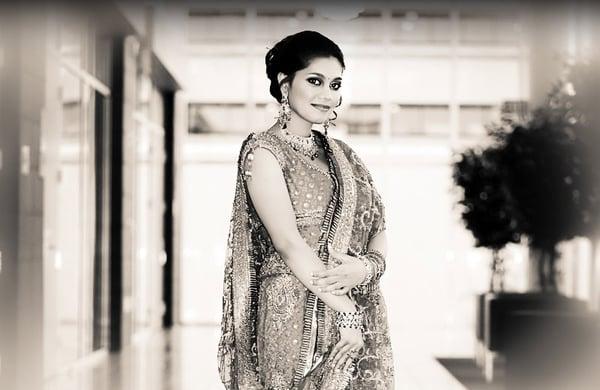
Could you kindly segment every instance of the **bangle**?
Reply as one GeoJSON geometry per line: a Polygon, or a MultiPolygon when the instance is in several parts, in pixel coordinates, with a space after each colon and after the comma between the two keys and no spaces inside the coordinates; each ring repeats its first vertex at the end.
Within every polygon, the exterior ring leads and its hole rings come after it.
{"type": "Polygon", "coordinates": [[[375,249],[369,249],[365,254],[364,256],[370,259],[373,263],[377,265],[375,273],[375,277],[378,279],[380,278],[383,272],[385,265],[385,258],[383,254],[379,251],[375,249]]]}
{"type": "Polygon", "coordinates": [[[362,311],[357,311],[353,312],[336,312],[335,325],[339,328],[363,329],[363,322],[364,316],[362,311]]]}
{"type": "Polygon", "coordinates": [[[370,282],[373,276],[373,264],[366,256],[362,255],[358,257],[363,263],[366,269],[366,273],[365,277],[361,283],[359,284],[362,285],[368,285],[370,282]]]}

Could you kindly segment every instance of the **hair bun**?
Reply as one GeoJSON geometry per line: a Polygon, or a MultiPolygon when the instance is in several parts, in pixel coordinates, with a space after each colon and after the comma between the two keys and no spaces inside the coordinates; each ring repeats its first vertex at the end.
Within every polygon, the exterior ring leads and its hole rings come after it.
{"type": "Polygon", "coordinates": [[[278,78],[278,74],[282,73],[293,79],[295,73],[299,70],[306,68],[312,59],[316,57],[333,57],[339,60],[341,67],[345,69],[343,55],[340,49],[333,41],[319,33],[314,31],[303,31],[288,36],[273,45],[267,52],[265,56],[266,73],[270,83],[270,93],[277,101],[281,102],[281,87],[278,78]]]}
{"type": "Polygon", "coordinates": [[[275,46],[271,48],[270,48],[267,53],[265,58],[266,60],[266,66],[268,67],[272,66],[276,63],[276,59],[278,52],[277,48],[275,46]]]}

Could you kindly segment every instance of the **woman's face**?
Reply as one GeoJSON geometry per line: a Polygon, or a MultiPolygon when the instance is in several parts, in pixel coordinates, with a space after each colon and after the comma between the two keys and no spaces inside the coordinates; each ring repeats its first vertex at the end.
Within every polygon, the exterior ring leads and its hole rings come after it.
{"type": "Polygon", "coordinates": [[[288,92],[288,99],[292,112],[304,120],[311,123],[322,123],[332,116],[333,109],[340,103],[343,68],[337,59],[333,57],[321,57],[313,59],[310,63],[309,66],[296,72],[288,92]]]}

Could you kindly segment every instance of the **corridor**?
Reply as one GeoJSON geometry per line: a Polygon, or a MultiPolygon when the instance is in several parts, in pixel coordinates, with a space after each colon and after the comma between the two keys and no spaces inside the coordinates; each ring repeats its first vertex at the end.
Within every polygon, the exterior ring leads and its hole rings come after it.
{"type": "MultiPolygon", "coordinates": [[[[0,390],[223,390],[217,367],[217,348],[223,309],[223,280],[241,144],[252,133],[264,132],[280,118],[283,105],[270,92],[265,55],[282,38],[303,30],[316,30],[336,42],[344,53],[343,87],[328,136],[347,143],[368,168],[385,209],[387,252],[379,285],[384,295],[395,366],[395,389],[409,390],[501,390],[511,372],[517,380],[528,380],[528,371],[506,364],[524,357],[523,339],[509,348],[501,342],[523,333],[502,328],[507,324],[532,324],[540,317],[557,326],[562,339],[562,320],[575,318],[569,326],[595,322],[600,304],[600,184],[580,178],[585,174],[600,181],[585,156],[600,165],[585,116],[569,117],[580,107],[598,113],[600,8],[584,1],[575,5],[538,6],[520,1],[458,2],[357,2],[339,8],[322,2],[166,2],[113,1],[37,7],[32,5],[0,5],[0,390]],[[534,112],[560,113],[561,124],[537,131],[534,112]],[[509,135],[544,135],[540,138],[519,140],[509,146],[509,135]],[[559,311],[552,298],[559,295],[571,310],[559,311]],[[546,291],[546,275],[557,291],[546,291]],[[541,230],[542,240],[537,240],[531,225],[541,230]],[[504,310],[506,301],[520,310],[504,310]],[[518,210],[517,194],[525,198],[518,210]]],[[[361,214],[347,215],[361,233],[376,219],[363,208],[343,209],[343,197],[331,203],[334,210],[360,210],[361,214]]],[[[563,357],[560,343],[543,342],[553,352],[530,361],[577,361],[563,357]]],[[[306,121],[316,132],[325,132],[323,121],[306,121]]],[[[573,332],[567,340],[579,346],[583,332],[573,332]]],[[[347,175],[344,179],[364,183],[366,179],[347,175]]]]}
{"type": "MultiPolygon", "coordinates": [[[[69,371],[51,378],[43,390],[221,390],[223,387],[219,379],[216,362],[216,348],[220,330],[215,326],[178,326],[168,331],[144,335],[118,354],[102,354],[92,358],[69,371]]],[[[411,344],[411,338],[394,337],[396,389],[426,390],[463,390],[464,387],[430,356],[423,354],[423,349],[411,344]]]]}

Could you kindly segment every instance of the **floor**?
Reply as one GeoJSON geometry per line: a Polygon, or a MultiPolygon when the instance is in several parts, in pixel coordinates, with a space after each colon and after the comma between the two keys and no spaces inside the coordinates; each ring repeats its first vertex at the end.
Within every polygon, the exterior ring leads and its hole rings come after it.
{"type": "MultiPolygon", "coordinates": [[[[117,354],[99,352],[67,371],[46,380],[45,390],[210,390],[223,389],[218,376],[216,357],[216,351],[219,334],[219,328],[215,326],[187,326],[177,327],[170,331],[146,335],[135,340],[133,346],[117,354]]],[[[421,352],[407,339],[397,335],[394,339],[394,349],[397,389],[423,390],[428,389],[465,390],[433,357],[421,352]]]]}

